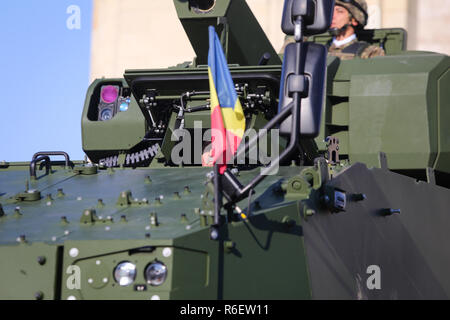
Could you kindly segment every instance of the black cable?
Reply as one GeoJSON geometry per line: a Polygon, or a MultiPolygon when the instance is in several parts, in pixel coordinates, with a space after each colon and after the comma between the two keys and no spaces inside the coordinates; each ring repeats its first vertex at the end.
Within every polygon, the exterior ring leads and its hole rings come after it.
{"type": "Polygon", "coordinates": [[[251,199],[253,191],[253,189],[250,189],[249,195],[248,198],[247,216],[248,218],[251,214],[251,199]]]}

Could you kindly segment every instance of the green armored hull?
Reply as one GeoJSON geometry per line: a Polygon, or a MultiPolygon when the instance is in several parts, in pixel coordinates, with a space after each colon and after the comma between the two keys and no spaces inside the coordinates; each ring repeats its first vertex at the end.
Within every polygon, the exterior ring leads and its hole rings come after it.
{"type": "MultiPolygon", "coordinates": [[[[321,56],[321,44],[329,40],[328,35],[315,35],[320,28],[312,24],[300,29],[311,36],[309,44],[299,41],[287,48],[285,57],[277,55],[243,0],[211,1],[174,1],[177,12],[197,55],[193,63],[160,70],[126,70],[123,79],[97,79],[88,90],[82,116],[83,148],[90,160],[72,162],[65,153],[37,153],[31,162],[0,162],[0,299],[372,299],[448,299],[450,295],[450,255],[447,244],[450,221],[450,134],[449,57],[441,54],[405,51],[405,31],[398,29],[378,30],[361,34],[368,41],[385,47],[388,56],[365,60],[342,61],[337,58],[321,56]],[[233,163],[221,177],[210,168],[200,166],[203,149],[209,142],[206,132],[211,126],[207,61],[207,28],[213,24],[220,34],[236,89],[244,110],[248,129],[274,128],[281,123],[280,143],[269,142],[271,164],[281,162],[278,170],[267,176],[260,175],[267,162],[233,163]],[[238,32],[244,28],[253,31],[259,40],[251,43],[238,32]],[[311,91],[295,82],[306,77],[311,91]],[[192,137],[193,146],[181,149],[188,136],[192,137]],[[65,163],[49,158],[56,155],[67,156],[65,163]],[[303,118],[315,122],[317,114],[320,122],[309,127],[303,118]],[[286,124],[292,124],[292,130],[282,133],[286,124]],[[293,142],[297,142],[295,151],[288,152],[293,142]],[[298,69],[298,61],[308,61],[298,69]],[[108,100],[112,91],[117,97],[108,100]]],[[[318,1],[317,13],[332,8],[332,1],[318,1]]],[[[286,0],[285,17],[289,9],[294,0],[286,0]]]]}
{"type": "MultiPolygon", "coordinates": [[[[446,245],[450,191],[433,183],[422,182],[379,168],[368,169],[364,164],[340,167],[330,180],[327,165],[319,162],[317,168],[286,167],[257,187],[252,206],[252,215],[249,219],[231,222],[221,228],[225,241],[209,241],[209,228],[213,222],[211,212],[203,210],[208,195],[203,185],[209,170],[192,168],[174,169],[129,169],[101,170],[93,175],[82,175],[59,169],[50,176],[44,176],[30,186],[37,187],[44,194],[51,194],[52,200],[45,196],[37,202],[8,203],[5,199],[9,194],[2,196],[4,214],[1,218],[1,267],[2,299],[33,299],[38,296],[47,299],[218,299],[303,299],[311,298],[342,299],[398,299],[449,298],[450,281],[446,275],[450,262],[446,245]],[[335,213],[321,207],[318,200],[321,187],[343,189],[351,196],[345,212],[335,213]],[[155,288],[148,284],[144,274],[145,268],[155,260],[167,265],[168,275],[164,284],[155,288]],[[122,287],[114,279],[114,270],[123,260],[134,263],[138,272],[132,286],[122,287]],[[380,267],[380,288],[371,288],[373,265],[380,267]],[[73,265],[80,268],[79,290],[75,281],[73,265]]],[[[1,188],[10,190],[15,181],[27,179],[28,171],[2,172],[1,188]]],[[[251,176],[251,171],[240,177],[251,176]]]]}

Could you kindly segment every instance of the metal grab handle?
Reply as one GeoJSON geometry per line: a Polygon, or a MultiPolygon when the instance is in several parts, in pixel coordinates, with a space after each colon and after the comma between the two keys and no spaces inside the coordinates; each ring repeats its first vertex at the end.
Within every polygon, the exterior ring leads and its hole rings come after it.
{"type": "Polygon", "coordinates": [[[41,161],[45,161],[46,171],[47,176],[51,171],[51,164],[49,156],[38,156],[37,158],[33,157],[33,159],[30,164],[30,175],[31,179],[36,179],[36,164],[41,161]]]}
{"type": "Polygon", "coordinates": [[[61,151],[46,151],[44,152],[38,152],[33,155],[32,161],[34,161],[37,157],[42,156],[53,156],[60,155],[65,157],[65,167],[69,167],[70,162],[70,158],[68,154],[68,153],[61,151]]]}

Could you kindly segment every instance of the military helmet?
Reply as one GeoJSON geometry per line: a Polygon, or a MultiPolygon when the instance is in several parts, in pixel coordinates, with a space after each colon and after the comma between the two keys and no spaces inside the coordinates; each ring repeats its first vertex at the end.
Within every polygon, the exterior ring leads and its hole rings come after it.
{"type": "Polygon", "coordinates": [[[338,5],[343,7],[347,9],[352,15],[359,24],[363,27],[367,25],[368,19],[368,8],[367,4],[365,0],[336,0],[334,5],[338,5]]]}

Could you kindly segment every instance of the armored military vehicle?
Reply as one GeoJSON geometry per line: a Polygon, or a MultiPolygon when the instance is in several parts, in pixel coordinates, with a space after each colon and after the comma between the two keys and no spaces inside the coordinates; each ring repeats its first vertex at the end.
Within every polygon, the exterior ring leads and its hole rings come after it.
{"type": "Polygon", "coordinates": [[[31,162],[0,162],[0,299],[429,299],[450,297],[450,235],[450,92],[449,57],[439,53],[406,51],[406,32],[401,29],[365,30],[358,36],[385,49],[387,55],[369,60],[356,59],[345,61],[325,55],[333,4],[331,0],[286,0],[281,29],[296,39],[281,56],[276,53],[244,0],[174,0],[177,13],[197,56],[192,62],[157,70],[126,70],[123,78],[95,80],[88,90],[82,114],[83,149],[89,159],[73,162],[66,153],[36,150],[31,162]],[[210,108],[208,77],[208,28],[214,25],[222,43],[237,92],[245,113],[247,128],[256,131],[239,149],[237,158],[221,176],[215,168],[201,166],[201,156],[209,142],[210,108]],[[266,159],[251,157],[252,150],[260,150],[265,143],[269,150],[266,159]]]}

